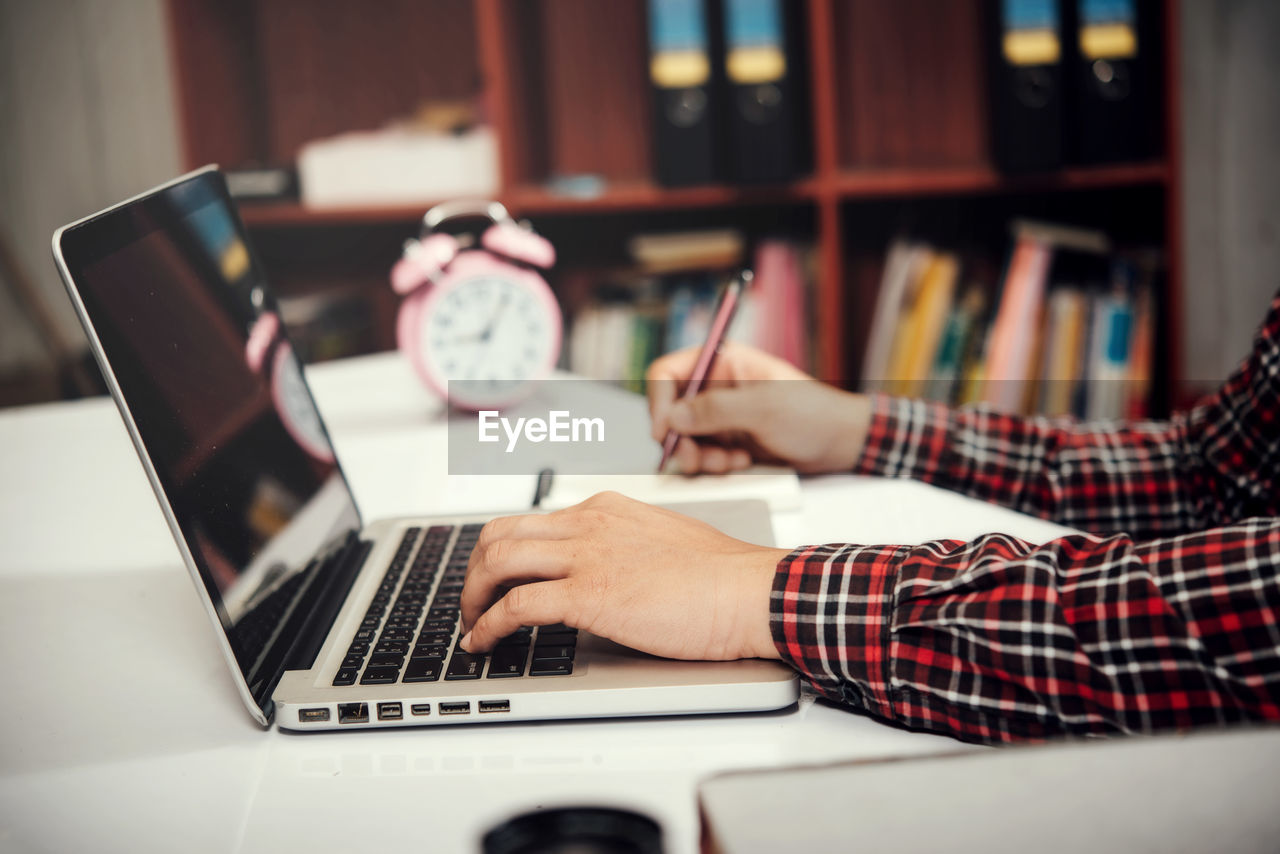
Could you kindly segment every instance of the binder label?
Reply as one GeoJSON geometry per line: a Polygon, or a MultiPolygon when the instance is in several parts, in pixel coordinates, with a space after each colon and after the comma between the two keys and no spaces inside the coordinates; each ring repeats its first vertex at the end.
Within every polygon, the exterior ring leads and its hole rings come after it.
{"type": "Polygon", "coordinates": [[[1003,27],[1002,50],[1006,61],[1015,66],[1051,65],[1058,62],[1061,54],[1061,46],[1058,32],[1058,0],[1002,0],[1002,15],[1003,27]]]}
{"type": "Polygon", "coordinates": [[[737,84],[760,84],[778,81],[786,75],[787,65],[783,42],[784,37],[781,10],[778,0],[725,0],[726,72],[730,81],[737,84]]]}
{"type": "Polygon", "coordinates": [[[651,48],[650,77],[656,87],[674,89],[697,87],[706,84],[711,72],[709,55],[707,26],[701,0],[650,0],[648,4],[651,48]]]}
{"type": "Polygon", "coordinates": [[[1136,15],[1135,0],[1080,0],[1080,21],[1079,42],[1082,55],[1089,60],[1134,59],[1139,51],[1135,25],[1136,15]]]}

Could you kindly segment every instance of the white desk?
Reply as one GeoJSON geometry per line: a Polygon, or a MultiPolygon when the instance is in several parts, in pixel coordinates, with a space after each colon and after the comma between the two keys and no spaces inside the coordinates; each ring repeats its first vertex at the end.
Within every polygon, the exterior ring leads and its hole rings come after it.
{"type": "MultiPolygon", "coordinates": [[[[3,729],[0,735],[0,851],[246,852],[383,850],[476,851],[481,832],[509,815],[542,805],[627,805],[661,821],[668,852],[697,850],[695,783],[716,771],[955,750],[957,741],[905,732],[805,697],[796,708],[765,715],[475,726],[297,735],[259,729],[242,706],[113,403],[100,399],[0,412],[0,646],[7,666],[3,729]]],[[[308,372],[365,517],[451,510],[521,510],[532,495],[532,478],[470,479],[446,475],[439,409],[395,354],[316,366],[308,372]]],[[[914,483],[835,476],[805,481],[803,511],[774,518],[779,545],[833,541],[906,542],[1000,530],[1042,542],[1062,528],[914,483]]]]}

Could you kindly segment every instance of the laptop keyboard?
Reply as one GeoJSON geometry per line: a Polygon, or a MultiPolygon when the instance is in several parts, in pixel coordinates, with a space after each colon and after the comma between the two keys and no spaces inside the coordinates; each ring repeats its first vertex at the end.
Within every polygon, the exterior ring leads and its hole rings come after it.
{"type": "Polygon", "coordinates": [[[469,558],[483,524],[452,525],[408,528],[331,684],[337,686],[362,685],[505,678],[572,674],[578,630],[561,625],[523,628],[499,642],[491,654],[468,654],[456,646],[460,597],[469,558]],[[434,597],[430,593],[439,575],[434,597]]]}

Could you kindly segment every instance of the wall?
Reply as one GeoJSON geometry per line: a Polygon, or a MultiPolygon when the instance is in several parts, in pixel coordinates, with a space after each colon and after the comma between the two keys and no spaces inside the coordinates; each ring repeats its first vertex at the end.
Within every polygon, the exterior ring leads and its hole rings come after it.
{"type": "MultiPolygon", "coordinates": [[[[0,0],[0,147],[0,233],[12,247],[27,275],[34,280],[65,336],[81,345],[84,339],[50,258],[50,238],[55,228],[177,174],[180,164],[162,0],[0,0]]],[[[0,287],[0,373],[43,356],[39,340],[9,295],[0,287]]]]}
{"type": "Polygon", "coordinates": [[[1182,67],[1184,174],[1184,243],[1186,280],[1183,323],[1185,378],[1201,388],[1219,382],[1244,356],[1269,301],[1280,286],[1280,118],[1280,4],[1272,0],[1183,0],[1181,20],[1183,48],[1182,67]]]}

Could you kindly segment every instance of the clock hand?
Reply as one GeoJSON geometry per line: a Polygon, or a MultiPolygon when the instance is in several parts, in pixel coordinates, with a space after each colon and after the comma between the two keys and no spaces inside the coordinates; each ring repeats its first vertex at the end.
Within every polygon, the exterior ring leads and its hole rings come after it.
{"type": "Polygon", "coordinates": [[[480,335],[480,340],[485,343],[491,338],[492,334],[511,299],[509,291],[504,291],[496,311],[491,317],[488,324],[480,335]]]}

